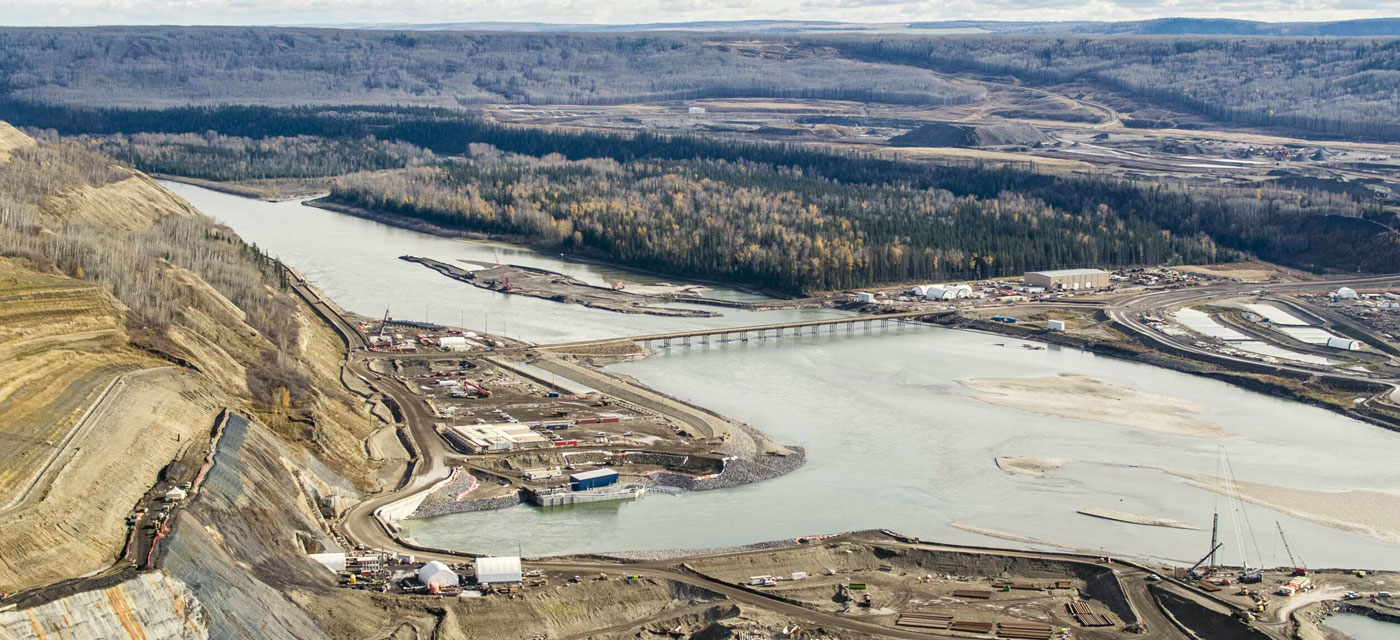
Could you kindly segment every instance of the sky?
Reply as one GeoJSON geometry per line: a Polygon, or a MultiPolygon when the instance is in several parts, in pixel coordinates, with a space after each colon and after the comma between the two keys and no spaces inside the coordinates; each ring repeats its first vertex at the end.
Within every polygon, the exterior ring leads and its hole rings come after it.
{"type": "Polygon", "coordinates": [[[789,19],[875,22],[939,21],[961,19],[1047,21],[1072,20],[1135,20],[1163,17],[1215,17],[1273,21],[1323,21],[1400,16],[1400,0],[0,0],[0,25],[205,24],[236,25],[406,23],[509,21],[613,24],[715,20],[789,19]]]}

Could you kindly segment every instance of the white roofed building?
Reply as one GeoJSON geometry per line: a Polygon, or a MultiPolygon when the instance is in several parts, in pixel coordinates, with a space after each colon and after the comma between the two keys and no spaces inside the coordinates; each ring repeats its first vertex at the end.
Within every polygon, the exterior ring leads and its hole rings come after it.
{"type": "Polygon", "coordinates": [[[522,578],[521,559],[517,557],[485,557],[476,559],[476,579],[478,584],[495,584],[520,582],[522,578]]]}

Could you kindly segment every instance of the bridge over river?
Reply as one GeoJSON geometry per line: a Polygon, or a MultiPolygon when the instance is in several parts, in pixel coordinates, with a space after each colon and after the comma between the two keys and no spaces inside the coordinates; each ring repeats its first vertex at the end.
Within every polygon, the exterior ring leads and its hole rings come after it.
{"type": "Polygon", "coordinates": [[[843,327],[851,333],[859,326],[867,329],[877,325],[886,326],[892,323],[911,322],[924,318],[952,313],[951,311],[929,311],[928,310],[870,315],[858,315],[836,318],[733,327],[703,329],[581,341],[539,346],[541,350],[566,352],[627,341],[643,346],[663,345],[670,346],[674,344],[689,345],[695,342],[702,344],[739,340],[779,338],[787,334],[798,336],[805,334],[818,335],[825,329],[828,334],[833,334],[843,327]]]}

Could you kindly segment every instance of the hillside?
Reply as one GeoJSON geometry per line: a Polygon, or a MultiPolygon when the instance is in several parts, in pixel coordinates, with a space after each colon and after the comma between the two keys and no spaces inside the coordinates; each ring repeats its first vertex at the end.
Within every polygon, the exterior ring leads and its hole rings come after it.
{"type": "Polygon", "coordinates": [[[304,448],[361,482],[367,477],[361,440],[370,432],[371,418],[339,383],[342,344],[279,284],[279,267],[142,174],[112,165],[111,161],[62,143],[37,142],[0,122],[0,310],[0,440],[0,555],[0,590],[12,591],[104,569],[120,554],[126,533],[125,516],[167,463],[205,441],[219,411],[227,405],[259,414],[295,447],[304,448]]]}
{"type": "Polygon", "coordinates": [[[94,29],[0,29],[0,95],[29,101],[150,107],[196,104],[330,105],[347,104],[458,106],[488,103],[597,104],[706,97],[775,97],[868,100],[921,104],[961,103],[981,98],[981,92],[951,83],[928,71],[839,59],[832,50],[816,48],[794,56],[752,56],[692,35],[555,35],[194,27],[117,27],[94,29]]]}

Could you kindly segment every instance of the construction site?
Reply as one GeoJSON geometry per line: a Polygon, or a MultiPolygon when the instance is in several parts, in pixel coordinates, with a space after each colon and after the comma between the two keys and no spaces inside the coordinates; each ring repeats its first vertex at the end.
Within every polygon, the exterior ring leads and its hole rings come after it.
{"type": "MultiPolygon", "coordinates": [[[[807,450],[692,402],[687,392],[598,367],[597,363],[712,345],[812,344],[817,336],[851,335],[845,346],[873,352],[861,336],[942,320],[1014,337],[977,337],[1016,347],[999,371],[1019,372],[1056,342],[1155,364],[1210,363],[1214,377],[1244,372],[1261,385],[1285,379],[1314,393],[1335,384],[1336,411],[1383,423],[1394,390],[1384,318],[1400,278],[1379,275],[1317,282],[1266,276],[1262,281],[1168,267],[1040,274],[1033,278],[892,286],[887,291],[830,293],[821,304],[845,309],[811,316],[789,315],[747,326],[695,325],[600,331],[537,344],[484,327],[349,314],[296,271],[274,266],[304,337],[293,360],[307,368],[282,381],[316,389],[295,407],[286,386],[252,402],[246,370],[276,351],[222,295],[186,272],[173,273],[201,297],[164,341],[133,346],[123,308],[106,291],[75,278],[4,261],[0,345],[6,378],[7,496],[3,561],[0,637],[265,637],[268,620],[280,625],[271,637],[338,638],[664,638],[1202,638],[1212,640],[1318,638],[1308,630],[1334,610],[1397,617],[1400,577],[1395,572],[1312,567],[1295,549],[1300,528],[1324,545],[1357,544],[1364,536],[1317,530],[1327,518],[1295,508],[1271,524],[1228,464],[1214,476],[1151,476],[1156,489],[1193,483],[1230,498],[1215,525],[1160,556],[1127,558],[995,531],[943,545],[892,531],[831,532],[864,502],[883,505],[882,518],[951,496],[976,477],[990,492],[970,501],[979,512],[996,512],[1025,494],[1037,503],[1031,533],[1050,532],[1047,496],[1090,475],[1054,477],[1056,463],[1014,475],[1014,461],[955,452],[955,482],[931,474],[933,452],[918,448],[912,463],[883,452],[930,443],[940,449],[1025,416],[990,411],[996,402],[960,396],[952,382],[919,383],[918,415],[944,421],[953,401],[995,417],[883,443],[898,426],[869,410],[844,424],[815,426],[851,439],[820,451],[827,457],[878,452],[854,473],[844,469],[771,483],[798,485],[810,500],[797,508],[830,516],[806,533],[758,543],[670,551],[638,547],[485,557],[474,541],[436,546],[407,535],[404,523],[477,509],[540,518],[590,512],[601,523],[662,501],[718,494],[725,509],[703,520],[690,511],[655,518],[655,530],[728,529],[780,521],[789,501],[763,487],[707,493],[784,476],[804,467],[807,450]],[[1330,361],[1253,358],[1231,340],[1198,332],[1185,308],[1261,342],[1330,361]],[[912,501],[871,479],[878,466],[916,478],[912,501]],[[1260,540],[1279,539],[1290,564],[1266,568],[1260,540]],[[997,535],[1015,541],[1016,550],[983,545],[997,535]],[[1256,530],[1230,520],[1248,511],[1256,530]]],[[[1091,404],[1057,390],[1091,385],[1086,376],[1059,376],[1066,381],[1035,397],[994,378],[969,379],[966,388],[1027,407],[1046,426],[1091,404]]],[[[815,377],[749,402],[768,404],[791,392],[823,412],[820,395],[841,399],[973,356],[956,355],[853,382],[844,374],[824,388],[815,377]]],[[[1170,526],[1113,515],[1107,504],[1060,506],[1074,523],[1159,530],[1170,526]]],[[[511,528],[486,519],[458,529],[502,530],[510,538],[591,535],[558,520],[511,528]]],[[[1368,492],[1312,491],[1324,503],[1361,503],[1364,517],[1387,512],[1385,488],[1368,492]]],[[[1199,433],[1131,432],[1113,444],[1167,454],[1157,437],[1235,437],[1207,426],[1199,433]]],[[[1083,545],[1109,547],[1153,535],[1101,528],[1083,545]]],[[[1121,413],[1143,400],[1100,384],[1100,404],[1121,413]]],[[[1100,414],[1075,425],[1100,446],[1111,437],[1100,414]]],[[[747,363],[767,378],[775,351],[751,349],[747,363]]],[[[561,314],[510,320],[560,325],[583,317],[561,314]]],[[[1133,428],[1148,432],[1153,411],[1130,411],[1133,428]]],[[[1306,457],[1323,456],[1329,447],[1297,447],[1306,457]]],[[[516,279],[498,262],[480,268],[516,279]]],[[[740,361],[745,351],[712,349],[740,361]]],[[[1224,401],[1249,402],[1230,388],[1224,401]]],[[[723,388],[741,401],[748,389],[723,388]]],[[[1027,429],[1005,440],[1032,439],[1027,429]]],[[[675,360],[685,370],[705,363],[675,360]]]]}

